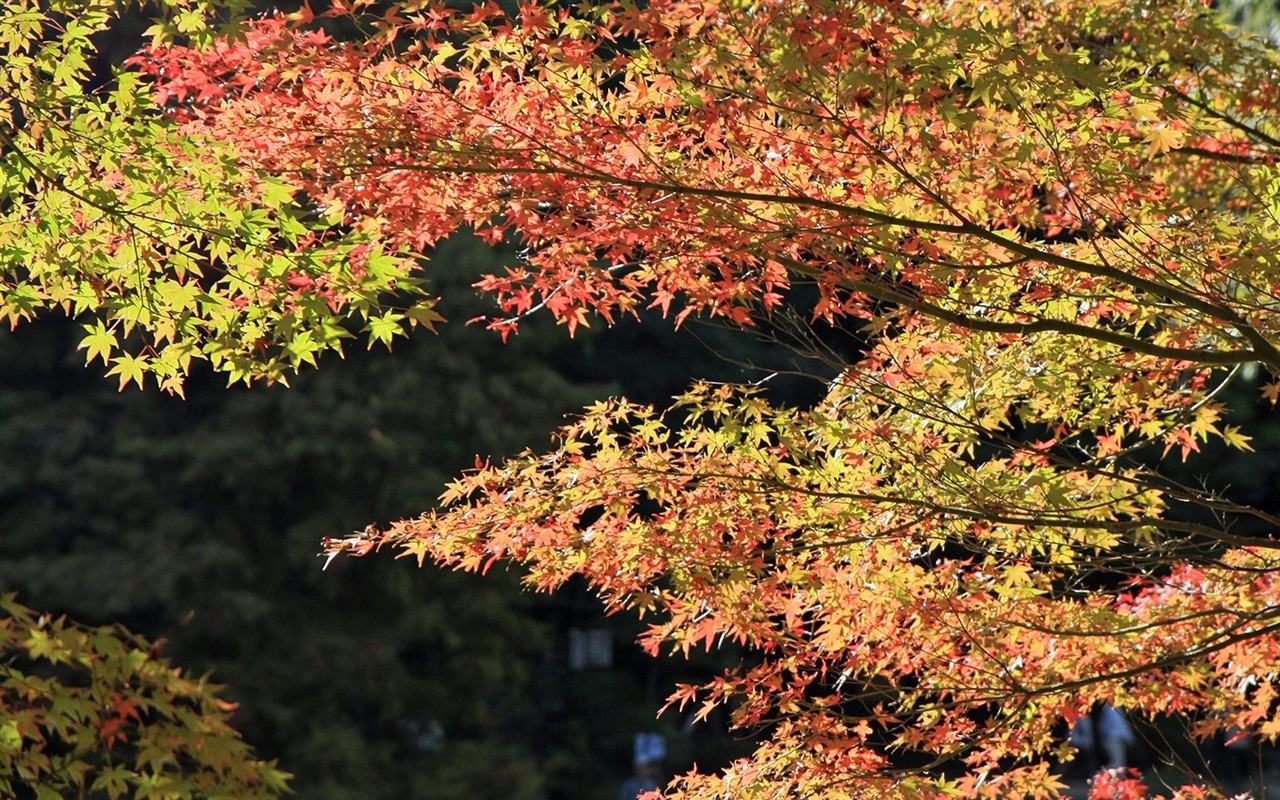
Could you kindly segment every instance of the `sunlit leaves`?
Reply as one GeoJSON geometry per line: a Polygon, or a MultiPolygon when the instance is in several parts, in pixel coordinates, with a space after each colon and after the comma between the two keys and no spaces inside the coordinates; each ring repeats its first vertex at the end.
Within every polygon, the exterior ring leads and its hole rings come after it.
{"type": "MultiPolygon", "coordinates": [[[[1250,668],[1237,644],[1271,640],[1272,582],[1256,583],[1244,562],[1269,575],[1273,565],[1265,540],[1167,517],[1170,499],[1221,508],[1217,499],[1167,483],[1132,456],[1187,458],[1212,437],[1248,449],[1213,397],[1243,363],[1279,368],[1271,207],[1272,106],[1259,98],[1277,60],[1222,33],[1208,13],[1189,4],[1150,15],[1127,4],[1031,10],[961,3],[913,8],[837,3],[692,4],[665,2],[579,14],[530,8],[510,22],[491,9],[468,16],[436,10],[398,25],[408,49],[384,50],[384,37],[306,55],[307,78],[285,57],[250,92],[198,105],[196,128],[232,140],[247,127],[283,137],[258,160],[369,227],[389,247],[421,248],[466,226],[525,245],[522,262],[479,283],[503,305],[492,324],[505,332],[542,309],[572,326],[653,306],[680,321],[697,312],[748,327],[785,306],[796,283],[817,285],[817,322],[865,321],[863,350],[831,378],[825,400],[810,410],[774,408],[760,395],[698,386],[665,413],[620,401],[596,406],[561,431],[554,451],[481,468],[449,487],[443,510],[331,546],[362,553],[379,546],[481,572],[503,557],[526,563],[531,584],[547,590],[580,573],[614,606],[638,608],[654,620],[642,643],[654,653],[741,643],[756,652],[754,666],[675,694],[676,705],[732,703],[740,725],[780,721],[769,744],[718,779],[688,778],[684,796],[771,796],[855,783],[861,795],[1037,796],[1062,789],[1039,757],[1055,748],[1054,724],[1079,717],[1096,698],[1127,708],[1210,712],[1247,722],[1236,686],[1250,668]],[[902,752],[924,759],[963,758],[973,773],[954,782],[880,774],[902,752]],[[1212,598],[1250,591],[1241,617],[1212,598]],[[1184,552],[1211,562],[1202,570],[1177,565],[1184,552]]],[[[299,35],[279,20],[264,21],[257,51],[157,51],[162,95],[286,51],[299,35]]],[[[370,316],[371,337],[390,340],[402,317],[370,316]]]]}
{"type": "Polygon", "coordinates": [[[325,12],[368,35],[336,43],[310,10],[252,21],[239,36],[214,41],[185,7],[172,9],[131,77],[108,99],[77,94],[75,58],[58,73],[37,55],[45,36],[17,13],[7,35],[16,100],[44,115],[5,134],[0,252],[7,270],[0,310],[13,323],[56,306],[87,317],[83,349],[124,385],[153,379],[174,392],[193,361],[204,359],[236,380],[279,380],[358,330],[372,346],[439,319],[428,300],[404,307],[393,292],[420,293],[419,256],[459,230],[520,245],[520,260],[475,284],[499,303],[489,324],[507,336],[528,314],[549,313],[569,329],[656,309],[680,323],[696,314],[744,329],[809,317],[798,338],[826,364],[826,396],[811,408],[778,408],[759,393],[698,384],[665,412],[619,400],[594,406],[560,432],[554,450],[481,467],[449,487],[440,511],[330,544],[361,555],[381,545],[473,571],[518,559],[538,589],[582,574],[611,605],[648,614],[647,650],[687,652],[735,641],[753,652],[742,668],[672,698],[704,713],[726,704],[741,727],[777,723],[754,759],[679,784],[684,797],[873,795],[1040,796],[1060,789],[1044,758],[1056,751],[1055,728],[1102,700],[1132,711],[1194,712],[1220,726],[1271,724],[1278,595],[1270,518],[1160,476],[1160,460],[1189,458],[1212,439],[1248,449],[1216,398],[1253,363],[1280,372],[1277,84],[1280,56],[1226,30],[1200,3],[712,2],[658,1],[574,8],[526,5],[514,18],[492,3],[464,11],[420,3],[376,14],[365,2],[325,12]],[[962,762],[970,772],[950,779],[892,771],[895,762],[962,762]],[[827,346],[826,326],[855,330],[844,351],[827,346]]]}
{"type": "MultiPolygon", "coordinates": [[[[339,323],[348,316],[385,315],[388,301],[419,317],[430,314],[430,301],[422,301],[413,257],[381,250],[357,227],[334,231],[288,180],[263,174],[239,158],[236,145],[179,129],[159,113],[149,90],[136,73],[121,73],[108,89],[86,93],[88,58],[95,52],[91,35],[110,27],[118,6],[85,2],[45,11],[19,3],[6,5],[0,23],[6,66],[0,80],[6,116],[0,117],[0,316],[12,325],[57,307],[72,316],[94,316],[82,346],[89,358],[107,361],[122,385],[151,383],[178,393],[193,361],[207,361],[234,380],[279,380],[349,336],[339,323]]],[[[214,3],[166,5],[154,31],[160,43],[176,35],[195,44],[229,32],[209,23],[214,3]]],[[[193,88],[195,98],[208,101],[210,86],[193,88]]],[[[378,328],[373,340],[385,340],[391,331],[378,328]]]]}

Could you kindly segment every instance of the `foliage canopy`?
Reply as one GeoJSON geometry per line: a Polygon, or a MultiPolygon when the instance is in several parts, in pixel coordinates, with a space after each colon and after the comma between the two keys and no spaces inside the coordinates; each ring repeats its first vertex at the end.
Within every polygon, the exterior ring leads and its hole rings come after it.
{"type": "MultiPolygon", "coordinates": [[[[438,4],[348,5],[251,21],[230,37],[174,44],[160,37],[108,97],[88,96],[37,63],[7,110],[0,229],[4,310],[13,321],[55,305],[89,318],[85,348],[122,379],[178,391],[190,362],[203,357],[235,379],[277,379],[349,335],[342,320],[357,318],[372,343],[437,320],[430,299],[416,299],[432,246],[464,228],[523,247],[519,263],[476,284],[500,303],[503,334],[540,310],[575,328],[650,308],[790,334],[829,366],[826,396],[811,408],[782,408],[754,389],[697,384],[665,411],[618,400],[597,404],[559,432],[553,451],[481,466],[452,484],[437,512],[328,544],[335,554],[391,547],[407,555],[481,571],[500,558],[528,564],[533,585],[550,589],[579,573],[612,605],[653,615],[646,643],[655,653],[738,641],[755,654],[741,669],[675,694],[673,703],[730,704],[739,725],[773,724],[768,742],[720,776],[688,775],[673,789],[683,797],[1038,795],[1058,788],[1046,758],[1059,750],[1059,730],[1101,700],[1132,712],[1190,714],[1204,733],[1228,727],[1279,734],[1276,517],[1161,475],[1161,462],[1187,457],[1211,437],[1247,450],[1248,437],[1222,421],[1221,387],[1247,373],[1271,376],[1263,396],[1280,397],[1280,192],[1279,55],[1192,2],[1042,3],[660,0],[573,7],[527,3],[512,17],[492,3],[459,12],[438,4]],[[829,344],[836,328],[854,332],[854,356],[829,344]],[[338,22],[364,34],[335,40],[338,22]]],[[[41,32],[10,23],[12,52],[29,51],[41,32]]]]}

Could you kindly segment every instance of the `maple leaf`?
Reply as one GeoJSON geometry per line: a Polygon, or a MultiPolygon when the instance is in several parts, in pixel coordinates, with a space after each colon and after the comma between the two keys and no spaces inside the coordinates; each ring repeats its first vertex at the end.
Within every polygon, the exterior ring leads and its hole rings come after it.
{"type": "Polygon", "coordinates": [[[131,382],[136,383],[139,388],[143,388],[147,371],[147,360],[126,353],[111,360],[112,365],[106,375],[119,375],[119,388],[122,392],[131,382]]]}
{"type": "Polygon", "coordinates": [[[1162,126],[1150,132],[1144,140],[1148,144],[1147,154],[1153,156],[1159,155],[1181,146],[1185,138],[1185,132],[1170,126],[1162,126]]]}

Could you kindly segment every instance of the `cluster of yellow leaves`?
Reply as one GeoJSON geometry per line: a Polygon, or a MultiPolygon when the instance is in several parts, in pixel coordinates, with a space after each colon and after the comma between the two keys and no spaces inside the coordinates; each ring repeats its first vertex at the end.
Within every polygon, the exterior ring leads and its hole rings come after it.
{"type": "MultiPolygon", "coordinates": [[[[19,0],[0,8],[0,213],[0,318],[12,325],[54,309],[85,321],[82,345],[90,361],[101,359],[122,386],[151,382],[178,394],[193,361],[207,361],[234,380],[278,380],[354,335],[340,323],[348,317],[365,318],[370,341],[385,341],[408,325],[438,321],[429,299],[398,311],[384,303],[391,289],[417,294],[413,259],[384,252],[358,230],[338,232],[317,223],[315,210],[305,207],[287,177],[265,175],[239,160],[232,145],[178,130],[153,104],[150,90],[134,72],[118,72],[104,90],[85,89],[110,77],[90,74],[96,35],[111,28],[120,4],[85,0],[48,4],[19,0]]],[[[207,24],[214,13],[239,4],[183,1],[160,4],[162,15],[151,32],[160,40],[175,34],[199,46],[236,32],[207,24]]]]}

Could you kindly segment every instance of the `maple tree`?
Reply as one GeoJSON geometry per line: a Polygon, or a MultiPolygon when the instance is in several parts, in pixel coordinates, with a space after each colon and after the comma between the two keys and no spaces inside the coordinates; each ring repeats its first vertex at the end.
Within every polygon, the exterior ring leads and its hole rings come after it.
{"type": "MultiPolygon", "coordinates": [[[[662,0],[646,4],[475,6],[346,4],[253,20],[228,35],[174,45],[164,23],[109,99],[63,93],[55,115],[36,93],[6,111],[2,306],[11,321],[60,305],[89,319],[84,347],[122,379],[178,391],[191,361],[203,358],[235,379],[276,379],[351,335],[342,320],[360,319],[372,344],[438,321],[421,284],[432,245],[462,230],[523,246],[520,262],[477,283],[502,309],[488,324],[508,335],[529,313],[548,312],[573,330],[651,308],[752,329],[806,316],[800,338],[830,364],[825,397],[811,408],[780,407],[754,388],[695,385],[666,411],[617,399],[597,404],[559,431],[553,451],[480,466],[451,485],[439,511],[327,544],[333,554],[385,549],[470,570],[517,560],[543,590],[581,574],[613,609],[635,609],[654,621],[643,642],[653,653],[738,642],[752,657],[705,686],[680,687],[674,704],[729,705],[740,727],[772,726],[755,756],[717,775],[686,775],[670,789],[679,796],[1043,796],[1061,789],[1047,758],[1066,753],[1060,730],[1101,700],[1132,713],[1184,713],[1203,734],[1229,727],[1280,734],[1275,516],[1161,476],[1160,462],[1187,458],[1212,437],[1247,450],[1249,437],[1223,421],[1222,386],[1248,372],[1271,375],[1264,397],[1280,397],[1278,98],[1280,55],[1191,2],[1012,3],[662,0]],[[847,360],[823,345],[823,330],[855,327],[860,352],[847,360]],[[333,39],[338,22],[363,34],[333,39]]],[[[1096,791],[1130,792],[1119,777],[1096,791]]]]}
{"type": "MultiPolygon", "coordinates": [[[[150,350],[149,371],[172,390],[181,391],[173,376],[186,368],[191,339],[147,315],[173,299],[176,285],[146,269],[158,258],[183,275],[178,239],[193,232],[190,223],[211,224],[200,240],[220,230],[238,230],[239,191],[211,192],[208,205],[197,203],[186,185],[181,207],[166,196],[172,157],[184,151],[183,141],[133,111],[145,93],[139,81],[122,75],[110,92],[94,91],[92,69],[97,40],[122,10],[115,2],[14,2],[0,4],[0,312],[12,324],[50,306],[78,314],[92,308],[125,330],[140,322],[169,346],[150,350]]],[[[159,657],[159,647],[116,626],[90,628],[27,609],[8,594],[0,598],[0,790],[13,797],[268,798],[284,794],[288,775],[257,759],[230,724],[234,709],[207,680],[188,677],[159,657]]],[[[235,9],[236,3],[192,3],[159,3],[157,30],[179,29],[195,44],[216,34],[207,21],[217,12],[235,9]]],[[[216,334],[203,340],[214,360],[234,361],[235,334],[213,346],[216,334]]],[[[116,362],[113,371],[131,378],[137,361],[116,362]]]]}
{"type": "Polygon", "coordinates": [[[89,628],[32,611],[6,595],[0,598],[0,656],[0,782],[0,788],[10,797],[18,797],[23,789],[38,800],[70,797],[148,797],[169,800],[212,797],[263,798],[278,797],[285,791],[287,775],[257,759],[229,724],[235,705],[219,698],[207,680],[188,678],[158,657],[158,647],[114,627],[89,628]]]}

